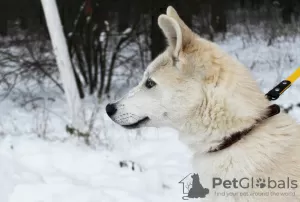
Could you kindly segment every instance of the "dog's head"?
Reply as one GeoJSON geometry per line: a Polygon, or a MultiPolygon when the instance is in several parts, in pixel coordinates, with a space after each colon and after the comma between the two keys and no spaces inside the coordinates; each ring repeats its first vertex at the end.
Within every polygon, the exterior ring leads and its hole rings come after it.
{"type": "MultiPolygon", "coordinates": [[[[225,90],[232,92],[231,86],[227,82],[237,82],[232,75],[243,75],[242,80],[248,80],[247,75],[246,68],[236,68],[241,70],[233,70],[232,66],[243,66],[230,58],[214,44],[206,40],[201,38],[193,32],[190,29],[180,18],[176,12],[172,7],[168,7],[166,15],[160,15],[158,19],[158,24],[165,36],[169,44],[166,50],[161,54],[148,66],[140,83],[119,101],[107,105],[106,110],[111,119],[117,123],[127,128],[137,128],[143,126],[170,126],[179,129],[186,126],[191,127],[196,124],[201,125],[205,125],[217,118],[211,117],[215,110],[222,110],[225,103],[223,99],[225,90]],[[222,103],[215,103],[216,98],[214,93],[219,86],[223,86],[218,91],[221,99],[218,100],[222,103]],[[197,116],[198,123],[187,123],[193,116],[197,116]],[[201,119],[201,114],[207,113],[205,118],[201,119]],[[212,109],[205,109],[208,107],[212,107],[212,109]]],[[[247,83],[246,88],[251,88],[253,83],[247,83]]],[[[233,99],[240,99],[236,95],[233,99]]],[[[232,94],[229,97],[235,96],[232,94]]],[[[240,107],[236,105],[233,107],[240,107]]]]}
{"type": "Polygon", "coordinates": [[[107,105],[106,110],[111,119],[117,123],[127,128],[136,128],[142,126],[168,126],[176,124],[177,120],[181,119],[191,111],[201,98],[201,93],[195,93],[201,91],[201,84],[193,78],[189,78],[189,71],[194,67],[190,58],[194,51],[192,44],[193,44],[197,37],[183,22],[172,7],[167,8],[167,15],[161,15],[158,19],[158,23],[169,43],[169,47],[152,62],[145,71],[142,81],[124,97],[116,103],[107,105]]]}

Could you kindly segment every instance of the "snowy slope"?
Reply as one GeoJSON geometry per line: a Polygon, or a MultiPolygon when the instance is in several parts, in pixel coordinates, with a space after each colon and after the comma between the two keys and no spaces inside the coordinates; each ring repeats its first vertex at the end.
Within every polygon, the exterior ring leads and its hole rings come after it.
{"type": "MultiPolygon", "coordinates": [[[[81,140],[66,133],[65,126],[68,122],[66,115],[66,107],[63,99],[58,97],[55,101],[48,100],[36,102],[34,106],[22,106],[8,98],[0,103],[0,202],[135,202],[153,202],[182,201],[182,185],[177,182],[193,171],[190,164],[191,153],[177,138],[177,132],[168,128],[158,129],[126,130],[113,123],[105,114],[103,109],[106,103],[102,104],[96,117],[93,132],[93,142],[88,146],[81,140]],[[119,163],[124,160],[129,160],[136,163],[134,172],[130,167],[120,167],[119,163]]],[[[220,43],[221,46],[239,59],[248,66],[253,66],[253,60],[255,63],[253,73],[265,93],[272,88],[276,83],[290,74],[300,63],[300,39],[296,38],[294,43],[284,40],[280,41],[272,47],[267,47],[262,41],[252,42],[245,45],[243,39],[234,36],[220,43]]],[[[288,106],[292,104],[300,103],[300,80],[279,99],[277,103],[288,106]]],[[[87,118],[96,106],[93,102],[87,100],[87,118]]],[[[300,108],[295,108],[290,114],[300,121],[300,108]]],[[[45,97],[42,91],[40,97],[45,97]]],[[[51,95],[50,88],[47,95],[51,95]]]]}

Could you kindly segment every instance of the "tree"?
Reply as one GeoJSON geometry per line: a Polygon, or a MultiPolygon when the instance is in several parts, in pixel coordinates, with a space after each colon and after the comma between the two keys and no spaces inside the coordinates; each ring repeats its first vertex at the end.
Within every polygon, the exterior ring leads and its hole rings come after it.
{"type": "Polygon", "coordinates": [[[81,117],[81,103],[77,88],[74,74],[71,62],[67,45],[60,19],[58,9],[55,0],[51,1],[47,0],[41,0],[44,11],[47,24],[49,32],[57,62],[65,92],[67,102],[71,119],[72,126],[81,130],[83,129],[81,117]]]}

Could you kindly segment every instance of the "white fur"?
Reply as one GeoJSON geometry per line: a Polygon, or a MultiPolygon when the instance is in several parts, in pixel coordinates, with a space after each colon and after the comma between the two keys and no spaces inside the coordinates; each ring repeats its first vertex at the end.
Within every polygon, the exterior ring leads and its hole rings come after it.
{"type": "MultiPolygon", "coordinates": [[[[252,191],[250,190],[239,190],[211,189],[211,182],[213,177],[219,177],[226,179],[249,177],[270,177],[274,179],[282,180],[289,176],[300,183],[300,127],[291,117],[282,113],[266,120],[245,137],[228,148],[214,153],[208,153],[208,149],[217,147],[223,139],[238,131],[241,131],[253,125],[257,119],[263,116],[271,103],[266,99],[249,72],[243,65],[224,52],[215,44],[199,37],[186,26],[173,8],[169,7],[166,15],[161,15],[158,20],[158,24],[164,33],[170,46],[149,65],[141,82],[127,96],[115,103],[117,107],[117,113],[110,118],[121,125],[132,124],[146,117],[151,120],[139,126],[170,126],[180,131],[180,138],[194,153],[193,165],[195,170],[199,174],[201,183],[210,190],[210,194],[203,201],[300,201],[300,188],[295,189],[296,195],[289,197],[252,197],[235,196],[229,197],[215,196],[214,191],[252,191]],[[158,84],[149,90],[145,86],[145,82],[149,77],[158,84]]],[[[263,189],[253,191],[283,191],[263,189]]]]}

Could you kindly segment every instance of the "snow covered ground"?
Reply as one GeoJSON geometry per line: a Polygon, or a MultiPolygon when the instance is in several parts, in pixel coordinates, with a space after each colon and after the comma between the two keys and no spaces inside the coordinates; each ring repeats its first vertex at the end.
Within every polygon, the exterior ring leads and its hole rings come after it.
{"type": "MultiPolygon", "coordinates": [[[[67,123],[66,106],[62,97],[56,96],[54,101],[47,99],[47,96],[51,95],[51,88],[48,88],[49,94],[41,93],[45,99],[23,106],[9,97],[0,103],[0,202],[137,202],[153,202],[182,201],[182,184],[177,183],[192,171],[190,163],[191,154],[187,148],[177,140],[177,132],[169,128],[157,129],[144,129],[136,131],[128,131],[111,122],[104,112],[105,102],[100,105],[99,111],[95,117],[91,116],[91,111],[95,111],[96,104],[92,101],[86,101],[87,111],[87,123],[95,120],[91,134],[93,135],[90,145],[86,145],[84,141],[76,137],[71,137],[64,128],[67,123]],[[125,160],[136,162],[134,171],[130,167],[120,167],[120,161],[125,160]]],[[[289,75],[300,63],[300,38],[288,39],[280,39],[273,45],[268,47],[264,41],[259,39],[246,43],[242,37],[232,36],[225,41],[221,41],[220,45],[227,51],[241,60],[246,65],[253,68],[253,73],[265,93],[282,79],[289,75]]],[[[300,80],[276,102],[285,106],[300,103],[300,80]]],[[[300,121],[300,108],[296,107],[289,113],[300,121]]]]}
{"type": "MultiPolygon", "coordinates": [[[[37,138],[38,133],[35,119],[37,115],[16,107],[7,105],[6,117],[1,117],[1,122],[7,129],[10,135],[6,135],[6,131],[0,131],[3,135],[0,142],[0,202],[97,202],[126,201],[130,202],[155,201],[172,201],[177,198],[180,202],[182,190],[179,181],[192,171],[189,162],[190,154],[186,147],[178,141],[176,132],[170,129],[147,129],[137,132],[133,131],[129,132],[114,124],[107,118],[102,120],[106,128],[98,131],[102,133],[107,133],[109,141],[109,146],[99,145],[88,146],[76,138],[65,138],[69,136],[64,130],[64,123],[58,123],[62,120],[55,120],[49,124],[47,136],[42,138],[37,138]],[[120,168],[120,161],[129,160],[135,162],[133,171],[130,164],[126,167],[120,168]]],[[[105,116],[104,111],[100,110],[101,116],[105,116]]],[[[61,110],[56,113],[64,114],[61,110]]]]}

